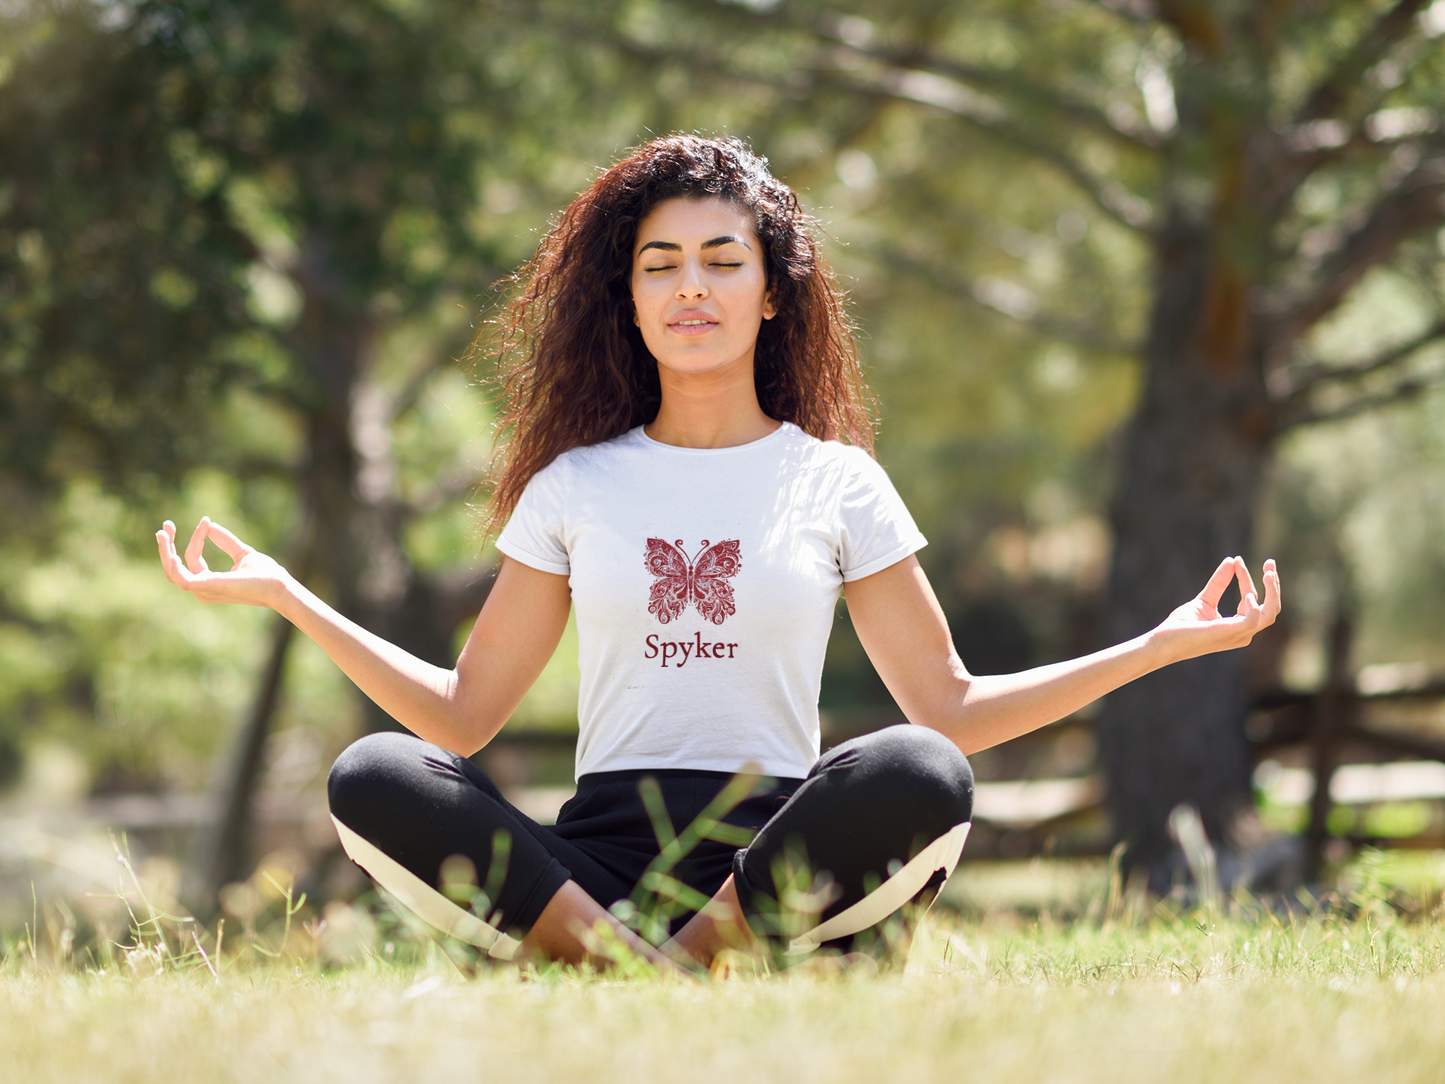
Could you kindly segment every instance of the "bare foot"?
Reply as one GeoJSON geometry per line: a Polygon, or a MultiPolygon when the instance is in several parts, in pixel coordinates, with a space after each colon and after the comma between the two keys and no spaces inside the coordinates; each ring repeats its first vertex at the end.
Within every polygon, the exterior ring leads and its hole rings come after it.
{"type": "Polygon", "coordinates": [[[632,960],[642,960],[664,973],[686,976],[690,973],[664,953],[648,944],[610,915],[577,884],[569,879],[552,898],[522,942],[522,951],[528,958],[577,964],[590,963],[602,967],[624,964],[632,960]]]}
{"type": "MultiPolygon", "coordinates": [[[[672,958],[693,961],[696,965],[710,969],[721,954],[761,960],[761,945],[745,920],[731,874],[716,894],[678,933],[661,947],[660,951],[672,958]]],[[[736,967],[737,961],[725,965],[731,970],[736,967]]]]}

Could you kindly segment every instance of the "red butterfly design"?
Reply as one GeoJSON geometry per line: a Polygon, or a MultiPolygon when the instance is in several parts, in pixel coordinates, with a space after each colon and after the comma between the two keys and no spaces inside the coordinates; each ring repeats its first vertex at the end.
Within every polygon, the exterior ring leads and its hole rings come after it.
{"type": "Polygon", "coordinates": [[[739,571],[741,564],[738,540],[726,540],[710,546],[708,540],[703,540],[696,558],[690,561],[681,548],[684,542],[677,540],[675,547],[660,538],[648,538],[646,546],[645,567],[656,579],[651,588],[648,609],[664,624],[680,617],[689,602],[694,603],[700,616],[718,625],[736,612],[733,588],[727,581],[739,571]]]}

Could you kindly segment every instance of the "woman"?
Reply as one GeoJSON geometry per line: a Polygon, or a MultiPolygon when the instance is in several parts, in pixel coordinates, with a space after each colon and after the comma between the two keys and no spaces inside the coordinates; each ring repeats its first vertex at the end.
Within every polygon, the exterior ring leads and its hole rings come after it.
{"type": "Polygon", "coordinates": [[[453,671],[424,664],[336,614],[271,560],[204,518],[179,558],[171,522],[156,537],[169,579],[203,600],[271,606],[315,640],[367,694],[413,733],[365,737],[340,756],[329,781],[333,815],[347,852],[378,881],[433,924],[507,959],[520,951],[568,962],[608,955],[613,939],[655,962],[709,964],[724,947],[803,953],[822,943],[843,947],[906,902],[927,896],[955,867],[971,813],[972,778],[964,756],[1063,717],[1130,680],[1175,661],[1244,645],[1279,612],[1278,573],[1266,561],[1262,601],[1242,560],[1225,559],[1199,594],[1147,635],[1087,657],[1010,676],[970,676],[914,553],[926,543],[875,461],[854,348],[833,282],[794,194],[739,142],[674,135],[646,145],[604,174],[564,212],[544,240],[504,321],[506,447],[494,489],[491,522],[504,558],[496,582],[453,671]],[[581,673],[578,793],[547,828],[527,820],[466,758],[494,737],[555,650],[572,605],[577,609],[581,673]],[[867,654],[910,722],[846,743],[820,759],[817,698],[825,644],[840,589],[867,654]],[[236,562],[229,573],[209,572],[200,553],[208,537],[236,562]],[[1216,603],[1234,579],[1243,598],[1235,617],[1220,616],[1216,603]]]}

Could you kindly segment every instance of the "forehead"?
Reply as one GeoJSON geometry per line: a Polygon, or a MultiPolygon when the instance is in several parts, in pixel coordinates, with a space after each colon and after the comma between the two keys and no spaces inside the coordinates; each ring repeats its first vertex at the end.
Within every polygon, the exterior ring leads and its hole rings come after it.
{"type": "Polygon", "coordinates": [[[695,247],[705,241],[727,236],[741,237],[756,249],[757,238],[751,212],[734,202],[715,196],[700,198],[671,198],[655,206],[639,223],[633,250],[635,255],[647,242],[660,241],[695,247]]]}

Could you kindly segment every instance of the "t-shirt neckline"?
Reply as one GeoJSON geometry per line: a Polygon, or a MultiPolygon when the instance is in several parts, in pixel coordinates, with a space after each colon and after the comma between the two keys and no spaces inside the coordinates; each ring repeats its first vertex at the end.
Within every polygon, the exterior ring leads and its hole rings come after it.
{"type": "Polygon", "coordinates": [[[719,448],[692,448],[667,444],[650,437],[645,431],[645,423],[631,431],[641,442],[650,447],[671,452],[697,454],[717,454],[742,452],[755,449],[778,437],[786,431],[797,428],[791,422],[783,421],[774,431],[756,440],[738,445],[719,448]]]}

